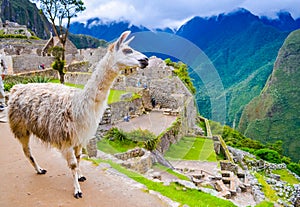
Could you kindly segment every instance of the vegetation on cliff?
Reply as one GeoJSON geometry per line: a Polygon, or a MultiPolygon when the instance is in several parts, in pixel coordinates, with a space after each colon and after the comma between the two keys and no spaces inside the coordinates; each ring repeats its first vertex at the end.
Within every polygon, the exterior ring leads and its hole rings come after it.
{"type": "Polygon", "coordinates": [[[189,75],[188,70],[188,66],[185,64],[181,62],[172,62],[170,58],[166,58],[165,61],[166,65],[171,66],[174,68],[174,72],[181,80],[187,87],[193,95],[194,94],[196,93],[196,89],[193,84],[192,80],[189,75]]]}
{"type": "Polygon", "coordinates": [[[6,19],[7,20],[18,23],[21,25],[25,25],[39,37],[39,38],[46,39],[50,37],[51,26],[47,19],[43,14],[39,12],[39,10],[34,3],[32,3],[28,0],[15,0],[11,1],[7,0],[0,0],[1,9],[0,16],[0,17],[4,23],[6,19]]]}
{"type": "Polygon", "coordinates": [[[241,118],[238,129],[248,137],[251,137],[264,143],[282,140],[283,142],[283,153],[291,157],[293,161],[299,162],[300,158],[300,145],[299,138],[300,130],[299,126],[300,120],[300,81],[299,83],[300,75],[300,30],[296,30],[288,36],[280,50],[274,66],[273,72],[260,95],[254,99],[246,106],[241,118]]]}

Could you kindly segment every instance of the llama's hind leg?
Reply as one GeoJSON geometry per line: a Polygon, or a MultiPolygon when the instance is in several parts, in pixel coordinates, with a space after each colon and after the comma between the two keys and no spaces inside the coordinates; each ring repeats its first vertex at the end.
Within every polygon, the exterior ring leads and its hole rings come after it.
{"type": "Polygon", "coordinates": [[[84,182],[86,179],[86,177],[82,175],[80,168],[80,162],[82,151],[82,146],[75,146],[74,149],[75,154],[77,161],[78,171],[77,169],[78,177],[78,181],[80,182],[84,182]]]}
{"type": "Polygon", "coordinates": [[[82,197],[82,192],[78,181],[79,177],[78,172],[78,167],[77,160],[75,156],[74,150],[71,146],[71,148],[66,149],[62,151],[62,153],[67,161],[68,165],[72,172],[73,177],[74,193],[74,197],[77,198],[77,199],[82,197]]]}
{"type": "Polygon", "coordinates": [[[44,169],[40,167],[31,154],[30,146],[29,143],[30,137],[29,133],[25,133],[27,134],[25,135],[20,138],[18,138],[18,139],[22,145],[23,149],[23,151],[26,156],[29,160],[30,162],[37,172],[37,174],[46,174],[47,170],[44,169]]]}

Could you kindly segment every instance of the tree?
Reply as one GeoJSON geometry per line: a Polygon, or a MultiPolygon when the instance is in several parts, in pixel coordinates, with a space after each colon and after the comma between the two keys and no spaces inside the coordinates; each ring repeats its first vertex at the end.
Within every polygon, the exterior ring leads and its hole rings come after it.
{"type": "Polygon", "coordinates": [[[256,150],[254,154],[260,158],[269,162],[274,163],[282,163],[281,157],[280,156],[278,152],[277,151],[266,148],[262,149],[256,150]]]}
{"type": "MultiPolygon", "coordinates": [[[[40,3],[41,11],[43,11],[45,15],[50,21],[52,25],[52,28],[55,34],[58,38],[60,42],[63,49],[63,52],[61,57],[61,61],[65,63],[65,50],[66,44],[68,37],[69,32],[70,22],[73,17],[77,17],[77,14],[85,10],[86,9],[82,0],[35,0],[40,3]],[[65,19],[66,20],[66,24],[64,27],[63,25],[65,19]],[[58,23],[58,26],[56,26],[56,23],[58,23]]],[[[64,80],[64,78],[60,78],[60,80],[64,80]]],[[[59,75],[64,75],[64,73],[62,74],[59,75]]]]}
{"type": "Polygon", "coordinates": [[[65,73],[64,68],[65,64],[65,60],[62,59],[63,53],[64,55],[64,50],[63,48],[58,46],[53,46],[50,51],[52,55],[53,57],[54,55],[54,61],[51,66],[52,66],[53,69],[58,71],[61,83],[64,84],[64,77],[65,73]]]}

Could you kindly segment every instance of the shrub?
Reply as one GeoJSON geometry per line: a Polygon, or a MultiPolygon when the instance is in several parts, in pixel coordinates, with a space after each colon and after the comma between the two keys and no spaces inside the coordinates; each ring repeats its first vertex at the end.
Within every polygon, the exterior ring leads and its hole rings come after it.
{"type": "Polygon", "coordinates": [[[268,149],[267,148],[263,148],[265,149],[262,149],[255,151],[255,155],[262,159],[272,163],[282,163],[279,153],[277,151],[268,149]]]}
{"type": "Polygon", "coordinates": [[[28,79],[28,83],[46,83],[50,82],[51,79],[49,77],[43,76],[35,76],[33,77],[32,77],[28,79]]]}
{"type": "Polygon", "coordinates": [[[153,133],[148,130],[136,129],[138,130],[135,130],[131,132],[127,133],[128,139],[139,142],[139,141],[143,142],[145,141],[152,140],[156,139],[156,137],[153,133]]]}
{"type": "Polygon", "coordinates": [[[283,156],[281,160],[282,160],[283,163],[287,164],[287,165],[291,163],[291,158],[284,156],[283,156]]]}
{"type": "Polygon", "coordinates": [[[104,138],[112,140],[116,140],[115,139],[120,141],[124,141],[128,139],[127,138],[126,134],[122,131],[115,127],[112,128],[108,131],[104,137],[104,138]]]}
{"type": "Polygon", "coordinates": [[[155,150],[157,145],[159,141],[159,139],[157,138],[153,139],[151,139],[144,141],[144,148],[150,151],[151,151],[155,150]]]}
{"type": "Polygon", "coordinates": [[[298,164],[293,162],[289,164],[288,163],[287,167],[289,170],[295,173],[299,176],[300,176],[300,164],[298,164]]]}
{"type": "Polygon", "coordinates": [[[38,76],[26,77],[16,76],[12,78],[8,76],[4,81],[4,87],[5,91],[10,91],[10,90],[14,85],[19,84],[36,83],[45,83],[50,82],[51,79],[49,77],[43,76],[38,76]]]}
{"type": "Polygon", "coordinates": [[[177,62],[172,62],[170,58],[169,58],[165,60],[166,65],[175,67],[174,68],[174,72],[181,80],[187,87],[193,95],[194,94],[196,93],[196,88],[195,88],[191,79],[188,73],[188,66],[185,64],[181,62],[175,63],[177,62]]]}

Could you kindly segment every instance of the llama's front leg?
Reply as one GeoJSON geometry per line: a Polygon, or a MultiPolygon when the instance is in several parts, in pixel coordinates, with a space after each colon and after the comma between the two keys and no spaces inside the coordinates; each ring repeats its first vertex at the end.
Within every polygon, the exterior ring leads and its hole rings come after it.
{"type": "Polygon", "coordinates": [[[67,161],[68,165],[70,168],[72,172],[73,177],[74,193],[74,197],[78,199],[78,198],[82,198],[82,192],[80,188],[80,186],[78,180],[79,179],[78,172],[78,166],[76,158],[74,153],[74,149],[72,148],[71,148],[64,150],[63,153],[67,161]]]}
{"type": "Polygon", "coordinates": [[[25,135],[20,138],[21,137],[17,137],[21,144],[22,144],[23,150],[24,153],[29,160],[30,162],[37,172],[37,174],[46,174],[47,170],[44,169],[40,167],[31,154],[30,146],[29,145],[29,141],[30,137],[29,135],[25,135]]]}
{"type": "Polygon", "coordinates": [[[75,146],[74,148],[75,154],[77,161],[78,171],[77,169],[78,177],[78,181],[80,182],[84,182],[86,179],[87,178],[83,176],[80,169],[80,162],[82,151],[82,146],[75,146]]]}

